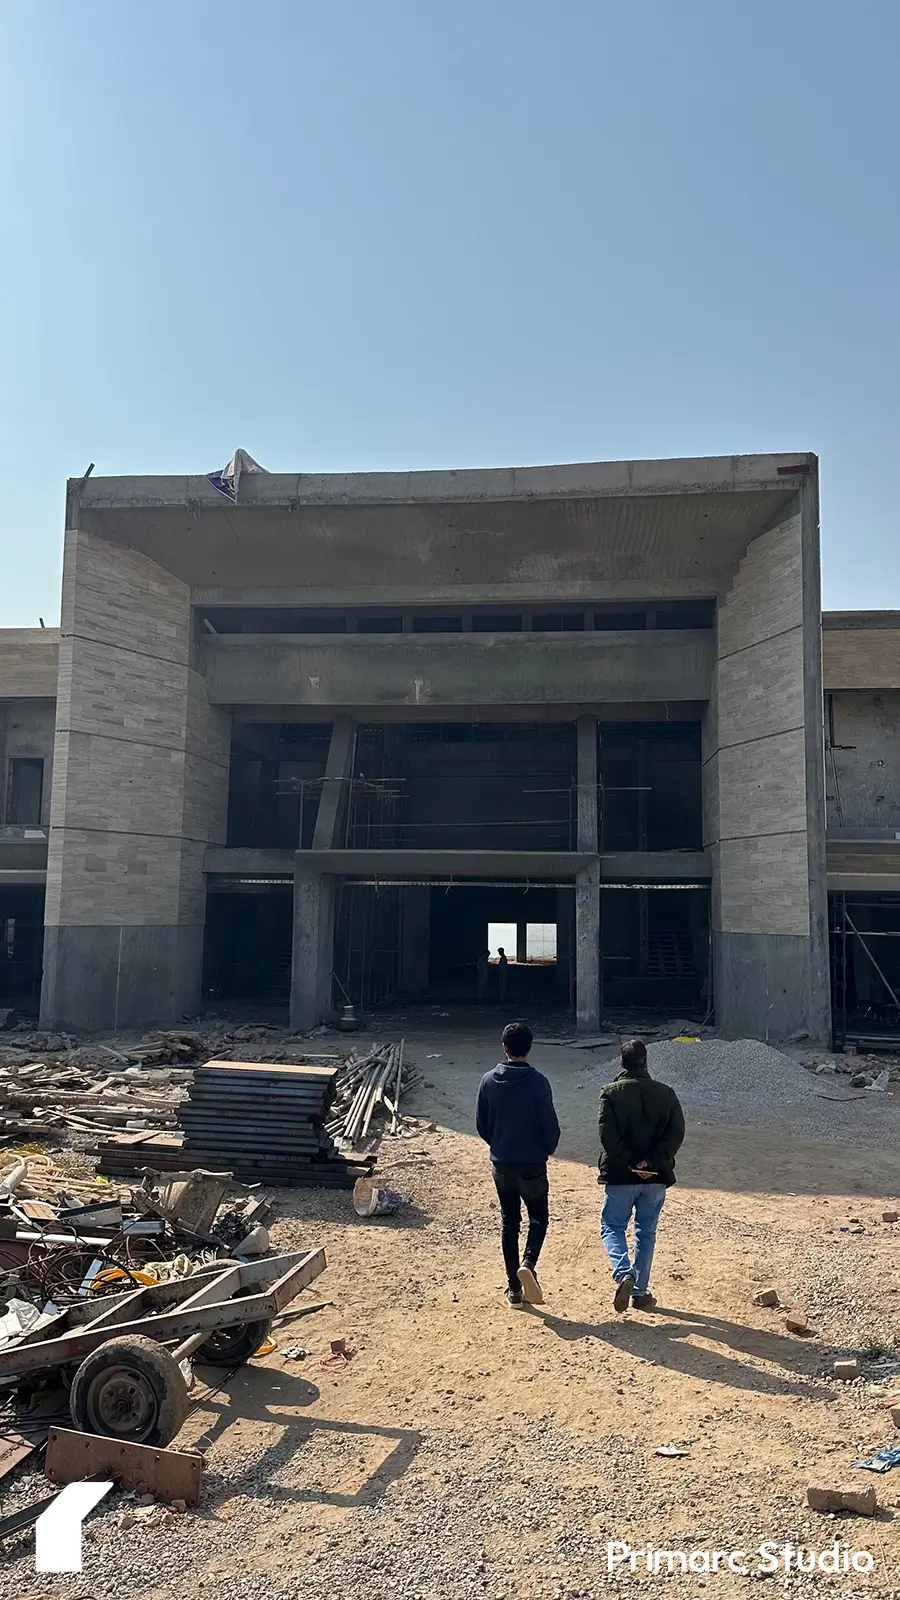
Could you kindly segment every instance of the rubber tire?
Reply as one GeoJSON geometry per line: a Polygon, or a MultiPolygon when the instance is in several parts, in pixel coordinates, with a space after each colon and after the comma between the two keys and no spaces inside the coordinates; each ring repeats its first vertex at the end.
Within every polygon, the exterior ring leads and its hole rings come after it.
{"type": "Polygon", "coordinates": [[[73,1426],[80,1431],[91,1433],[96,1431],[90,1417],[90,1391],[100,1375],[111,1367],[126,1365],[133,1367],[151,1386],[157,1402],[156,1422],[143,1437],[132,1437],[127,1441],[164,1448],[177,1436],[187,1417],[189,1406],[188,1389],[181,1368],[169,1350],[155,1341],[141,1335],[126,1335],[112,1338],[88,1355],[77,1370],[71,1385],[69,1399],[73,1426]]]}
{"type": "Polygon", "coordinates": [[[221,1367],[233,1367],[244,1363],[252,1357],[269,1336],[272,1323],[265,1319],[221,1329],[221,1335],[233,1335],[226,1345],[218,1345],[215,1336],[197,1349],[193,1359],[199,1364],[221,1367]]]}

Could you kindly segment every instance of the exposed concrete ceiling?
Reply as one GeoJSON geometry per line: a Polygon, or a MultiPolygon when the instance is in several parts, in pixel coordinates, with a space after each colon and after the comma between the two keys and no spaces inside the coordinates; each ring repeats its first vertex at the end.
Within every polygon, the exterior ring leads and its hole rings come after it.
{"type": "Polygon", "coordinates": [[[82,505],[79,524],[86,531],[142,552],[211,601],[239,594],[289,603],[292,589],[314,600],[347,603],[393,597],[534,596],[561,598],[640,594],[714,594],[728,582],[750,541],[780,519],[797,491],[790,479],[768,488],[503,500],[308,504],[232,504],[227,501],[148,505],[120,499],[104,505],[99,494],[82,505]]]}

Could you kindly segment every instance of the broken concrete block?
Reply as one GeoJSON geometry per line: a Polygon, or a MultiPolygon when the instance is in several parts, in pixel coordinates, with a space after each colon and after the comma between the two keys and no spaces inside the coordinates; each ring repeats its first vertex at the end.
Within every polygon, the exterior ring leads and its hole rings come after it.
{"type": "Polygon", "coordinates": [[[754,1304],[766,1307],[777,1307],[780,1303],[777,1291],[773,1288],[769,1288],[758,1292],[754,1298],[754,1304]]]}
{"type": "Polygon", "coordinates": [[[813,1331],[807,1322],[806,1319],[799,1315],[786,1317],[785,1326],[787,1331],[801,1337],[809,1336],[813,1331]]]}
{"type": "Polygon", "coordinates": [[[822,1512],[838,1512],[844,1510],[860,1515],[873,1516],[877,1510],[877,1498],[875,1489],[871,1485],[864,1488],[815,1485],[807,1488],[807,1503],[810,1508],[822,1512]]]}
{"type": "Polygon", "coordinates": [[[844,1380],[852,1380],[858,1378],[860,1374],[859,1362],[854,1358],[852,1359],[846,1359],[835,1361],[833,1368],[834,1377],[844,1380]]]}
{"type": "Polygon", "coordinates": [[[871,1086],[872,1080],[869,1075],[864,1072],[856,1072],[850,1077],[849,1081],[850,1087],[857,1088],[867,1088],[871,1086]]]}
{"type": "Polygon", "coordinates": [[[872,1486],[864,1488],[851,1488],[842,1490],[842,1509],[861,1515],[873,1516],[877,1510],[877,1500],[876,1489],[872,1486]]]}
{"type": "Polygon", "coordinates": [[[893,1210],[887,1210],[882,1213],[882,1221],[886,1223],[895,1223],[900,1221],[900,1212],[893,1210]]]}

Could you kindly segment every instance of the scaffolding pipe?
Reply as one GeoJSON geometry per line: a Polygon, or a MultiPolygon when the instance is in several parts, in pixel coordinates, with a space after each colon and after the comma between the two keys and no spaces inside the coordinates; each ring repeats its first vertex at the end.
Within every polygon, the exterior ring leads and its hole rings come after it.
{"type": "Polygon", "coordinates": [[[865,941],[862,934],[858,930],[849,914],[845,909],[846,921],[851,930],[858,939],[863,949],[888,992],[895,1007],[900,1013],[900,1002],[895,992],[865,941]]]}

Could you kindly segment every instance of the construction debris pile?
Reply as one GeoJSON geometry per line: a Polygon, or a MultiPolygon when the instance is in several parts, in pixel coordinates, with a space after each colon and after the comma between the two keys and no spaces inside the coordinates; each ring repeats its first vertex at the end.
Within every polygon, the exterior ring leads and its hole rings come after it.
{"type": "Polygon", "coordinates": [[[419,1078],[404,1061],[404,1044],[402,1040],[399,1045],[389,1044],[378,1048],[361,1057],[353,1052],[337,1075],[335,1086],[335,1105],[325,1127],[343,1149],[353,1149],[366,1140],[375,1114],[385,1112],[390,1116],[390,1131],[398,1132],[401,1098],[413,1088],[419,1078]]]}
{"type": "Polygon", "coordinates": [[[117,1178],[147,1167],[160,1171],[188,1165],[228,1166],[241,1180],[299,1186],[352,1187],[358,1178],[369,1174],[375,1161],[374,1153],[354,1154],[366,1140],[373,1141],[375,1114],[389,1117],[392,1131],[399,1129],[400,1099],[415,1081],[404,1061],[402,1045],[387,1044],[362,1057],[353,1055],[341,1066],[326,1066],[314,1061],[291,1063],[212,1060],[194,1070],[177,1116],[181,1131],[130,1129],[115,1132],[97,1148],[101,1173],[117,1178]]]}
{"type": "Polygon", "coordinates": [[[258,1254],[268,1248],[268,1225],[274,1213],[269,1200],[252,1194],[225,1199],[233,1178],[230,1172],[182,1172],[162,1184],[147,1176],[141,1189],[120,1189],[101,1180],[72,1178],[45,1155],[15,1157],[8,1154],[0,1162],[0,1302],[8,1308],[0,1322],[0,1348],[20,1333],[36,1329],[61,1306],[184,1275],[220,1256],[258,1254]]]}

